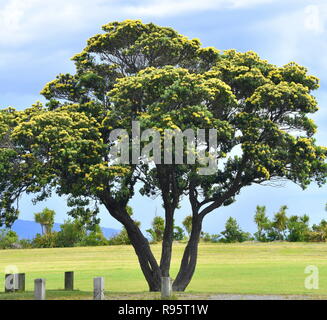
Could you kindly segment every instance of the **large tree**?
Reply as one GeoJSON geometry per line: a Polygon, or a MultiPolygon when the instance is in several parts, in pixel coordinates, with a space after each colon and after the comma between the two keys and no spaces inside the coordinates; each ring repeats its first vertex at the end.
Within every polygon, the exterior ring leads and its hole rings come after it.
{"type": "MultiPolygon", "coordinates": [[[[192,278],[196,265],[198,244],[204,217],[221,206],[231,204],[242,188],[254,184],[273,183],[280,179],[289,179],[304,188],[312,181],[324,184],[326,176],[326,148],[317,146],[313,137],[316,127],[308,115],[317,111],[317,104],[310,91],[318,88],[318,79],[308,75],[306,69],[294,63],[279,68],[262,60],[254,52],[240,53],[233,50],[221,52],[213,48],[202,48],[198,40],[190,40],[171,29],[135,21],[107,23],[102,29],[106,32],[90,38],[85,49],[73,58],[77,70],[75,75],[62,74],[45,86],[41,93],[50,101],[45,108],[39,104],[20,112],[11,109],[3,110],[0,115],[1,139],[0,167],[1,223],[11,224],[19,214],[15,205],[21,193],[38,193],[35,200],[41,200],[56,192],[60,195],[69,195],[71,203],[101,202],[110,214],[124,225],[138,258],[150,290],[160,290],[160,276],[169,276],[174,228],[174,216],[183,196],[188,196],[192,209],[192,230],[173,286],[175,290],[184,290],[192,278]],[[139,121],[140,129],[155,128],[159,134],[166,129],[178,131],[205,129],[215,129],[214,171],[203,175],[203,162],[199,151],[195,150],[196,161],[187,163],[190,152],[186,149],[168,164],[163,154],[151,154],[156,160],[154,165],[145,160],[114,164],[108,155],[118,142],[110,138],[111,129],[124,128],[129,135],[131,145],[132,121],[139,121]],[[133,197],[139,182],[142,195],[153,196],[159,194],[162,198],[165,215],[165,225],[160,263],[154,258],[148,242],[128,212],[128,202],[133,197]]],[[[165,150],[163,135],[156,142],[165,150]]],[[[154,145],[154,136],[148,140],[154,145]]],[[[74,210],[75,214],[86,210],[74,210]]],[[[207,134],[204,140],[209,143],[207,134]]]]}

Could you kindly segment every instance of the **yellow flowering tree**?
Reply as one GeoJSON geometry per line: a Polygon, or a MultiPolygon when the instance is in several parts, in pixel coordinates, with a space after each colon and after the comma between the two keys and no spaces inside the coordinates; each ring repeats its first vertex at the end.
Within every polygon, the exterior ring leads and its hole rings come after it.
{"type": "MultiPolygon", "coordinates": [[[[318,88],[318,79],[307,74],[306,68],[293,63],[280,67],[270,64],[253,52],[240,53],[233,50],[221,52],[214,48],[202,48],[199,40],[186,38],[170,28],[160,27],[151,23],[145,25],[137,19],[105,24],[103,33],[90,38],[84,50],[73,57],[76,67],[75,75],[61,74],[43,88],[42,93],[48,100],[47,106],[37,104],[23,111],[8,109],[0,111],[0,223],[9,225],[17,218],[18,212],[15,204],[22,193],[36,193],[36,200],[43,200],[54,192],[60,195],[68,195],[70,204],[76,207],[70,214],[90,219],[93,213],[80,209],[91,200],[104,204],[110,215],[123,224],[138,257],[141,268],[151,291],[160,291],[161,276],[170,276],[174,216],[183,196],[187,196],[191,204],[192,228],[179,271],[173,284],[174,290],[183,291],[191,280],[196,266],[198,245],[204,217],[220,207],[231,204],[242,188],[253,184],[272,183],[280,179],[289,179],[304,188],[312,181],[323,184],[326,178],[326,148],[315,145],[314,134],[317,128],[308,115],[317,111],[317,103],[310,91],[318,88]],[[155,154],[154,149],[148,154],[160,160],[152,164],[145,161],[114,164],[108,155],[116,144],[109,138],[113,129],[126,129],[131,147],[132,121],[138,121],[142,130],[153,128],[159,133],[158,148],[165,151],[165,133],[205,130],[214,130],[214,154],[208,148],[202,153],[193,147],[184,149],[167,164],[164,153],[155,154]],[[160,262],[156,260],[146,239],[129,213],[128,201],[133,197],[137,183],[141,184],[141,193],[146,196],[161,195],[165,214],[165,226],[160,262]],[[216,164],[212,173],[204,175],[200,172],[205,165],[201,160],[202,156],[212,157],[216,164]]],[[[210,144],[207,134],[203,139],[210,144]]],[[[183,147],[190,143],[183,140],[183,147]]],[[[141,141],[141,149],[147,142],[141,141]]],[[[173,151],[177,148],[175,139],[173,151]]],[[[155,146],[153,136],[151,142],[155,146]]]]}
{"type": "MultiPolygon", "coordinates": [[[[215,129],[217,170],[209,175],[199,175],[200,162],[187,163],[188,149],[184,149],[183,164],[176,161],[171,164],[165,163],[163,154],[160,162],[154,167],[142,166],[144,187],[140,190],[149,197],[159,193],[163,200],[166,222],[160,266],[163,275],[169,276],[172,244],[173,217],[183,195],[188,196],[192,210],[192,229],[179,271],[173,285],[175,290],[184,290],[191,280],[196,266],[197,248],[204,217],[220,207],[231,204],[242,188],[254,184],[273,184],[284,179],[291,180],[304,188],[314,180],[320,185],[324,183],[326,178],[326,160],[327,148],[316,145],[313,136],[317,128],[308,115],[317,111],[317,103],[310,91],[318,88],[318,79],[308,75],[304,68],[294,63],[281,67],[274,66],[261,59],[253,52],[241,53],[231,50],[222,53],[218,56],[215,64],[208,70],[197,71],[173,66],[165,66],[161,68],[147,68],[133,75],[119,79],[108,95],[113,103],[112,114],[121,119],[127,127],[134,119],[139,120],[143,129],[155,128],[160,132],[169,129],[176,129],[182,131],[189,129],[215,129]]],[[[165,148],[162,138],[161,149],[165,148]]]]}

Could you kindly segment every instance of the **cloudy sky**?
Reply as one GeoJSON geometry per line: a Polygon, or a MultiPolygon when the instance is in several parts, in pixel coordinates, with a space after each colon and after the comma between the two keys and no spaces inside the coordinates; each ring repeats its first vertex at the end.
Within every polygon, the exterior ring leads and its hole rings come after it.
{"type": "MultiPolygon", "coordinates": [[[[59,73],[74,72],[74,66],[69,58],[83,49],[88,38],[101,31],[101,26],[111,21],[130,19],[141,19],[145,22],[153,22],[160,25],[173,27],[181,33],[191,38],[199,38],[204,46],[214,46],[220,49],[235,49],[242,51],[254,50],[263,58],[277,65],[283,65],[291,61],[295,61],[307,67],[311,73],[321,79],[321,88],[315,92],[321,108],[313,117],[320,129],[316,137],[319,144],[326,145],[327,133],[327,4],[320,0],[182,0],[121,0],[0,0],[0,108],[11,106],[21,109],[25,108],[38,100],[44,101],[39,93],[45,83],[53,79],[59,73]]],[[[227,208],[219,209],[209,215],[204,224],[204,230],[211,233],[217,233],[221,231],[227,218],[231,216],[236,217],[242,228],[252,232],[256,230],[253,220],[256,205],[266,205],[270,217],[282,205],[287,204],[289,208],[288,214],[309,214],[313,224],[327,217],[324,206],[327,201],[327,187],[317,188],[314,184],[304,191],[290,183],[281,188],[255,186],[244,189],[238,197],[237,202],[227,208]]],[[[56,221],[61,222],[67,218],[65,202],[55,197],[34,207],[27,196],[21,200],[21,219],[33,220],[33,214],[46,206],[57,211],[56,221]]],[[[155,213],[162,214],[160,201],[146,200],[137,195],[132,201],[136,218],[142,221],[143,230],[148,227],[155,213]]],[[[103,210],[101,214],[101,225],[120,229],[120,224],[114,220],[103,210]]],[[[180,223],[184,216],[189,214],[188,204],[185,200],[182,207],[178,212],[175,222],[180,223]]]]}

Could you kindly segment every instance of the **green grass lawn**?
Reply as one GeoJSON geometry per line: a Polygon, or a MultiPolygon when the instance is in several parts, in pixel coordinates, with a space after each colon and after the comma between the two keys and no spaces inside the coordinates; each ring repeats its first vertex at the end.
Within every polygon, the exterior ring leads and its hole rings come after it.
{"type": "MultiPolygon", "coordinates": [[[[193,293],[203,297],[211,293],[260,294],[283,294],[287,295],[298,294],[321,296],[327,296],[327,243],[255,243],[233,244],[208,244],[200,243],[197,268],[192,281],[187,289],[187,293],[193,293]],[[304,280],[308,275],[303,272],[307,265],[316,265],[319,269],[319,290],[309,290],[304,287],[304,280]]],[[[26,273],[26,291],[33,291],[35,278],[45,278],[48,297],[57,298],[61,297],[81,299],[92,297],[93,278],[99,276],[105,277],[105,287],[109,295],[125,297],[127,293],[140,299],[138,293],[146,292],[148,288],[140,269],[133,248],[129,246],[110,246],[106,247],[82,247],[72,248],[0,250],[0,278],[4,279],[4,269],[10,265],[16,266],[19,272],[26,273]],[[60,291],[64,286],[64,271],[74,271],[76,292],[72,293],[60,291]]],[[[174,244],[171,276],[174,278],[178,270],[184,244],[174,244]]],[[[161,245],[152,245],[153,250],[156,256],[160,255],[161,245]]],[[[7,298],[8,294],[4,294],[4,283],[0,288],[0,299],[7,298]]],[[[32,293],[20,294],[21,299],[32,297],[32,293]]],[[[145,294],[145,298],[155,298],[157,295],[145,294]]]]}

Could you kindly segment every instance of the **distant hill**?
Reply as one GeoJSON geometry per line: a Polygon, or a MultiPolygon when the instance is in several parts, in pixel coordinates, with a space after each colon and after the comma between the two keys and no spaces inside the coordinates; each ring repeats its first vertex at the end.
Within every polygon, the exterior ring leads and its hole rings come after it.
{"type": "MultiPolygon", "coordinates": [[[[37,233],[41,233],[41,225],[33,221],[30,221],[18,219],[14,223],[12,227],[13,232],[14,230],[18,235],[20,240],[21,239],[30,239],[34,238],[37,233]]],[[[102,227],[102,229],[103,233],[106,238],[110,238],[116,234],[120,232],[120,231],[115,229],[102,227]]],[[[59,231],[60,229],[60,225],[59,223],[55,223],[53,229],[55,231],[59,231]]]]}

